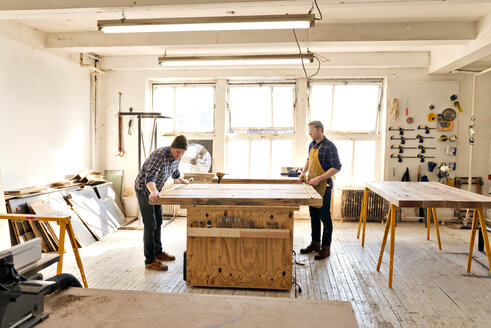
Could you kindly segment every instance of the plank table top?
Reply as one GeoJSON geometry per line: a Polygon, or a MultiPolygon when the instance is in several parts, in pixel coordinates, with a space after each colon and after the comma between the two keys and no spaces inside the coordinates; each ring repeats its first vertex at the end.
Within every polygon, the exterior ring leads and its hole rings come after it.
{"type": "Polygon", "coordinates": [[[491,208],[491,197],[481,195],[471,192],[435,182],[411,182],[385,181],[383,182],[370,182],[366,183],[366,187],[383,198],[398,207],[444,208],[491,208]]]}
{"type": "Polygon", "coordinates": [[[191,205],[237,205],[260,206],[322,206],[322,197],[317,193],[313,187],[300,184],[192,184],[178,186],[161,194],[159,199],[156,204],[191,205]]]}
{"type": "Polygon", "coordinates": [[[36,326],[40,328],[47,327],[117,327],[121,328],[132,327],[277,327],[325,327],[327,321],[331,327],[353,328],[358,326],[351,302],[243,296],[231,295],[173,294],[167,293],[101,289],[69,288],[51,294],[45,297],[45,312],[50,314],[47,319],[36,326]]]}
{"type": "MultiPolygon", "coordinates": [[[[302,184],[297,177],[280,176],[266,177],[245,177],[229,175],[225,175],[221,180],[222,184],[228,183],[229,184],[238,184],[242,183],[261,184],[302,184]]],[[[218,177],[214,177],[211,182],[218,182],[218,177]]]]}

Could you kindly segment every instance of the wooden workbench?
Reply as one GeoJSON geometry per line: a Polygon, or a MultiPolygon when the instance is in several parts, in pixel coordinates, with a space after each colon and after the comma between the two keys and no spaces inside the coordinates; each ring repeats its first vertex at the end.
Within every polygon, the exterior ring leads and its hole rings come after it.
{"type": "MultiPolygon", "coordinates": [[[[256,184],[302,184],[297,177],[280,176],[274,177],[245,177],[225,175],[221,180],[222,184],[228,183],[229,184],[241,184],[245,183],[256,184]]],[[[218,182],[218,178],[216,176],[210,180],[214,183],[218,182]]]]}
{"type": "Polygon", "coordinates": [[[57,292],[45,297],[45,313],[50,314],[47,319],[36,326],[40,328],[55,327],[117,327],[121,328],[130,327],[281,327],[358,327],[352,306],[349,302],[260,297],[213,295],[156,293],[133,291],[70,288],[64,291],[57,292]]]}
{"type": "Polygon", "coordinates": [[[474,209],[467,269],[469,273],[471,269],[473,247],[477,228],[477,223],[478,217],[484,233],[483,237],[488,260],[488,265],[491,273],[491,254],[489,242],[485,227],[486,225],[483,208],[491,208],[491,198],[460,189],[434,182],[402,182],[390,181],[388,182],[371,182],[366,184],[358,229],[358,239],[362,228],[362,246],[364,246],[368,193],[373,192],[390,202],[390,207],[378,262],[377,269],[379,272],[388,235],[390,229],[390,256],[389,279],[389,287],[392,287],[393,271],[393,265],[395,237],[395,230],[396,212],[398,208],[406,207],[417,208],[427,208],[427,240],[430,240],[430,218],[432,212],[434,221],[438,244],[439,249],[442,249],[440,238],[438,225],[437,208],[467,208],[474,209]]]}
{"type": "Polygon", "coordinates": [[[289,290],[292,286],[293,217],[295,212],[302,205],[322,205],[322,198],[312,187],[299,184],[188,184],[165,192],[159,199],[159,204],[178,204],[187,210],[187,229],[186,280],[188,285],[203,286],[277,289],[289,290]]]}

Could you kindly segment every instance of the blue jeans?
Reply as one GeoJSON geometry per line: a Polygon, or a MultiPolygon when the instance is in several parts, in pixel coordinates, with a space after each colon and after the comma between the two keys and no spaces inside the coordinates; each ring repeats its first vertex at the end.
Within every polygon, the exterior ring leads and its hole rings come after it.
{"type": "Polygon", "coordinates": [[[149,191],[147,190],[143,191],[135,189],[144,226],[143,233],[144,252],[145,260],[145,264],[149,264],[154,262],[156,257],[162,252],[161,234],[162,216],[162,210],[161,205],[149,205],[149,191]]]}
{"type": "Polygon", "coordinates": [[[321,220],[323,224],[322,241],[322,246],[330,246],[332,238],[333,227],[331,215],[330,211],[331,195],[332,187],[328,187],[323,197],[323,204],[321,208],[309,207],[309,209],[311,220],[311,229],[312,243],[317,244],[321,244],[321,220]]]}

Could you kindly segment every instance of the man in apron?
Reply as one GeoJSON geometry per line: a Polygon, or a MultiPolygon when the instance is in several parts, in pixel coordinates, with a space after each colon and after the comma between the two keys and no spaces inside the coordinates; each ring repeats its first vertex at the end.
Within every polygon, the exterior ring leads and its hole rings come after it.
{"type": "Polygon", "coordinates": [[[309,209],[311,220],[311,233],[312,241],[307,247],[300,250],[301,255],[313,252],[319,252],[313,259],[318,260],[324,259],[330,256],[330,247],[333,228],[331,215],[330,211],[331,195],[333,184],[331,177],[338,173],[341,169],[341,165],[336,146],[324,136],[324,129],[323,124],[319,121],[313,121],[308,124],[309,135],[313,140],[309,146],[309,156],[303,169],[299,179],[314,187],[317,192],[323,197],[323,205],[319,208],[310,206],[309,209]],[[321,242],[321,220],[323,224],[322,243],[321,242]]]}

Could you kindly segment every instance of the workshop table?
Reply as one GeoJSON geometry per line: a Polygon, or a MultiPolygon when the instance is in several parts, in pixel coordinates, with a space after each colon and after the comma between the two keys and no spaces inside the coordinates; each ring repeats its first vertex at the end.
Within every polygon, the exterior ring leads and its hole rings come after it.
{"type": "Polygon", "coordinates": [[[185,262],[185,277],[188,285],[226,287],[277,289],[287,290],[292,288],[293,232],[294,211],[303,205],[322,206],[322,197],[310,186],[298,184],[188,184],[175,187],[161,194],[157,204],[179,205],[187,210],[187,244],[185,262]]]}
{"type": "Polygon", "coordinates": [[[180,327],[280,327],[284,328],[309,327],[333,327],[350,328],[358,326],[352,306],[348,301],[334,301],[242,296],[232,295],[174,294],[167,293],[101,289],[85,289],[72,287],[46,296],[44,310],[49,316],[46,320],[36,325],[37,328],[62,327],[78,328],[95,327],[180,327]]]}
{"type": "MultiPolygon", "coordinates": [[[[221,178],[221,183],[238,184],[248,183],[255,184],[302,184],[297,177],[280,176],[266,177],[245,177],[229,175],[226,175],[221,178]]],[[[215,183],[218,182],[218,178],[214,177],[211,181],[215,183]]]]}
{"type": "Polygon", "coordinates": [[[441,245],[436,208],[468,208],[473,209],[473,218],[471,230],[470,248],[468,258],[467,272],[471,271],[472,255],[477,226],[478,216],[483,232],[483,236],[486,252],[488,259],[488,264],[491,274],[491,254],[489,242],[487,234],[485,218],[483,212],[483,208],[491,208],[491,198],[474,193],[435,182],[407,182],[388,181],[384,182],[372,182],[366,183],[359,223],[357,237],[358,239],[362,228],[362,246],[364,246],[367,211],[368,193],[373,192],[390,202],[390,206],[380,253],[377,266],[379,272],[389,231],[390,229],[390,256],[389,279],[389,287],[392,288],[393,272],[393,265],[395,237],[395,229],[396,213],[398,209],[403,207],[418,208],[427,208],[427,240],[430,240],[430,218],[432,212],[438,242],[438,246],[441,251],[441,245]]]}

